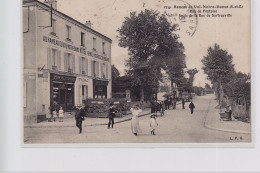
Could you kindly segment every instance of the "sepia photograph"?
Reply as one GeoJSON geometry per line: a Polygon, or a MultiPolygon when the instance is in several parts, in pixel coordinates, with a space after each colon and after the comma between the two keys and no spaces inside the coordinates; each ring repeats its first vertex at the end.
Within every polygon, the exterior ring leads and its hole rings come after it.
{"type": "Polygon", "coordinates": [[[69,0],[22,0],[22,82],[22,136],[23,146],[34,144],[177,144],[185,143],[192,144],[235,144],[252,144],[252,125],[254,116],[251,112],[251,19],[250,0],[69,0]]]}

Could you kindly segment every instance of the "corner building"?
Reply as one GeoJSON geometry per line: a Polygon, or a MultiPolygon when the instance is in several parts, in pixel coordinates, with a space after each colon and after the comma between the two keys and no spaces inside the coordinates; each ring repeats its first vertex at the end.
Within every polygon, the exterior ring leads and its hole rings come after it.
{"type": "Polygon", "coordinates": [[[23,104],[25,121],[29,121],[36,122],[38,116],[45,116],[49,106],[56,102],[64,108],[65,112],[70,111],[76,105],[81,105],[86,98],[111,98],[111,39],[92,29],[90,23],[83,24],[68,16],[56,10],[56,4],[51,5],[35,0],[24,0],[23,3],[23,82],[23,104]]]}

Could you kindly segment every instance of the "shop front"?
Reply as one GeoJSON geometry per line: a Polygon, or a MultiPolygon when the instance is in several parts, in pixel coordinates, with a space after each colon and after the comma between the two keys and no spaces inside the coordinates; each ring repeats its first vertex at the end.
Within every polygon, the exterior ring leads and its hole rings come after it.
{"type": "Polygon", "coordinates": [[[107,91],[108,81],[99,80],[93,79],[93,97],[95,98],[99,98],[104,99],[102,98],[107,98],[107,91]]]}
{"type": "Polygon", "coordinates": [[[55,74],[51,73],[50,76],[50,105],[58,105],[63,107],[64,111],[69,111],[73,109],[74,105],[74,85],[76,78],[75,76],[70,76],[55,74]]]}
{"type": "Polygon", "coordinates": [[[78,76],[75,83],[75,91],[76,95],[75,100],[75,105],[80,105],[84,104],[86,100],[89,96],[89,87],[90,79],[88,77],[78,76]]]}

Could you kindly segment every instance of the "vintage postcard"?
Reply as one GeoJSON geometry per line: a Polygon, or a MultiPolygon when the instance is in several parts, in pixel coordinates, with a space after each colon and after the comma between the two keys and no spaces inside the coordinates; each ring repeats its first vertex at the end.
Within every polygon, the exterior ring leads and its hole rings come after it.
{"type": "Polygon", "coordinates": [[[251,87],[250,46],[250,0],[71,0],[22,0],[23,44],[23,118],[22,126],[24,146],[34,144],[180,144],[184,143],[193,144],[214,144],[219,143],[236,145],[252,143],[251,87]]]}

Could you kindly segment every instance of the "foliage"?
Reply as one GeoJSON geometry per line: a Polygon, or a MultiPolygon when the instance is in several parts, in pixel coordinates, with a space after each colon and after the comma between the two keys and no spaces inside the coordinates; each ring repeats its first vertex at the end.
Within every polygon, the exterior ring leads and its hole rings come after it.
{"type": "Polygon", "coordinates": [[[86,99],[86,112],[89,113],[107,113],[109,109],[110,105],[110,103],[114,103],[115,105],[116,110],[122,113],[123,114],[128,110],[130,110],[130,103],[128,103],[126,99],[117,99],[113,98],[109,99],[95,99],[90,98],[86,99]]]}
{"type": "Polygon", "coordinates": [[[215,44],[213,48],[211,47],[208,48],[208,52],[206,56],[205,55],[201,61],[202,61],[203,65],[202,69],[203,69],[205,74],[207,74],[207,78],[213,83],[214,87],[216,90],[219,102],[220,104],[221,100],[221,96],[223,89],[223,84],[225,84],[231,81],[235,74],[234,65],[232,62],[233,58],[231,54],[228,54],[228,51],[226,50],[221,49],[219,45],[215,44]]]}
{"type": "Polygon", "coordinates": [[[195,73],[196,75],[199,71],[195,68],[193,69],[188,69],[187,72],[189,75],[189,80],[188,81],[191,88],[193,85],[194,79],[195,77],[195,73]]]}
{"type": "Polygon", "coordinates": [[[126,63],[127,68],[128,66],[127,75],[131,82],[131,87],[139,88],[140,94],[140,100],[143,101],[145,96],[144,89],[154,91],[158,86],[159,81],[162,78],[161,69],[164,65],[164,59],[173,53],[174,44],[178,38],[172,34],[174,30],[175,30],[176,26],[169,23],[164,15],[159,15],[159,13],[155,11],[151,10],[144,10],[146,11],[141,11],[138,15],[135,11],[130,13],[130,17],[126,17],[122,25],[118,30],[119,34],[119,46],[127,48],[130,56],[126,63]]]}
{"type": "Polygon", "coordinates": [[[113,81],[120,77],[120,74],[118,69],[113,65],[112,64],[111,69],[112,73],[111,71],[112,75],[112,81],[113,81]]]}
{"type": "Polygon", "coordinates": [[[231,54],[228,54],[227,50],[225,50],[221,49],[219,45],[215,44],[213,48],[211,47],[208,48],[208,52],[207,56],[204,56],[202,60],[201,60],[203,64],[202,70],[203,69],[205,74],[207,74],[207,78],[211,81],[214,82],[223,83],[228,83],[226,82],[230,81],[230,77],[234,74],[235,70],[234,69],[234,65],[232,62],[233,58],[231,54]]]}
{"type": "Polygon", "coordinates": [[[234,101],[237,102],[238,98],[244,98],[246,102],[247,108],[251,105],[251,101],[250,103],[251,97],[251,88],[250,75],[245,74],[240,72],[237,73],[236,72],[232,80],[228,83],[223,86],[225,94],[231,98],[233,98],[234,101]]]}

